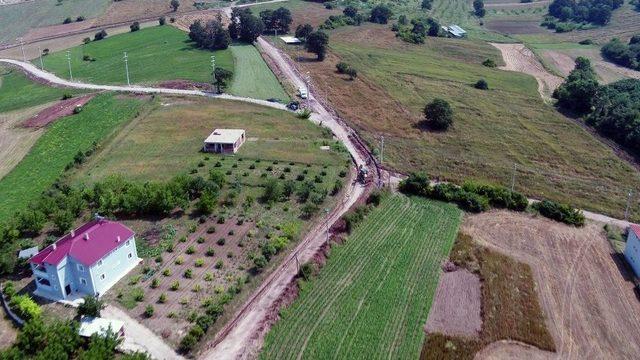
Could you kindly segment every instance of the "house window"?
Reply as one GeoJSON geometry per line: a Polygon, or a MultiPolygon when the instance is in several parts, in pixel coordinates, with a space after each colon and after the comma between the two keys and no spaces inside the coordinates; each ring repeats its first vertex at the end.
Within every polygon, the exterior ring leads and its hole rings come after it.
{"type": "Polygon", "coordinates": [[[86,279],[82,278],[80,278],[80,283],[83,285],[87,285],[87,283],[86,279]]]}
{"type": "Polygon", "coordinates": [[[78,263],[77,268],[80,272],[84,272],[84,270],[85,270],[83,265],[79,264],[78,263]]]}
{"type": "Polygon", "coordinates": [[[130,246],[130,240],[128,240],[125,244],[126,246],[130,246]]]}
{"type": "Polygon", "coordinates": [[[103,260],[99,260],[97,264],[97,266],[102,266],[103,262],[103,260]]]}
{"type": "Polygon", "coordinates": [[[46,272],[46,268],[43,265],[39,264],[37,265],[36,265],[35,269],[42,272],[46,272]]]}
{"type": "Polygon", "coordinates": [[[128,256],[128,258],[132,258],[132,253],[129,253],[128,256]]]}
{"type": "Polygon", "coordinates": [[[49,286],[51,285],[49,280],[43,278],[37,277],[37,281],[39,285],[49,286]]]}
{"type": "Polygon", "coordinates": [[[101,280],[104,280],[106,276],[104,275],[106,274],[101,274],[100,277],[101,280]]]}

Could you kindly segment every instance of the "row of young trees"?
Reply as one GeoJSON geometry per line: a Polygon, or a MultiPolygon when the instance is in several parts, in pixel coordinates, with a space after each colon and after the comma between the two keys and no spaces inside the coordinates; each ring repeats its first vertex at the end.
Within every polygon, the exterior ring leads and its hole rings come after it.
{"type": "Polygon", "coordinates": [[[597,129],[599,133],[614,140],[628,149],[636,155],[640,155],[640,80],[633,79],[623,80],[602,86],[598,83],[596,75],[588,59],[580,57],[576,60],[576,66],[563,83],[553,94],[558,100],[558,105],[562,108],[584,117],[587,124],[597,129]]]}

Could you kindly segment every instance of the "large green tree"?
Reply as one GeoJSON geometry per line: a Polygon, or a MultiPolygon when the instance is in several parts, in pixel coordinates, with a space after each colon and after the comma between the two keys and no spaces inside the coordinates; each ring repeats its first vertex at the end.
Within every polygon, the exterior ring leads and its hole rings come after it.
{"type": "Polygon", "coordinates": [[[424,109],[424,114],[427,122],[429,126],[435,129],[442,130],[446,130],[452,125],[453,121],[453,111],[451,107],[447,101],[439,98],[436,98],[431,102],[426,105],[424,109]]]}
{"type": "Polygon", "coordinates": [[[562,108],[569,110],[578,114],[585,114],[591,111],[592,103],[595,96],[599,88],[596,74],[591,65],[589,59],[582,57],[578,57],[575,62],[575,68],[566,79],[564,83],[559,86],[554,92],[554,97],[558,99],[558,105],[562,108]]]}
{"type": "Polygon", "coordinates": [[[327,48],[329,43],[329,39],[328,35],[324,32],[319,30],[308,35],[305,46],[308,51],[316,54],[319,61],[323,61],[326,55],[327,48]]]}

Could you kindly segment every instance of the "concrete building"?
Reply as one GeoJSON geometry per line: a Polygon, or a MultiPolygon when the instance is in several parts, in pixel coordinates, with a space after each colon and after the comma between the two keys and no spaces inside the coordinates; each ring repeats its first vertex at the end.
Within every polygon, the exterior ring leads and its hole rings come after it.
{"type": "Polygon", "coordinates": [[[207,152],[222,153],[236,153],[240,147],[246,140],[245,130],[241,129],[215,129],[207,138],[204,142],[203,151],[207,152]]]}
{"type": "Polygon", "coordinates": [[[640,276],[640,226],[633,224],[629,227],[628,232],[626,246],[625,245],[624,254],[625,258],[632,268],[636,276],[640,276]]]}
{"type": "Polygon", "coordinates": [[[37,288],[33,294],[52,300],[71,302],[87,295],[100,296],[116,283],[137,265],[142,260],[138,258],[134,231],[119,223],[98,218],[73,230],[31,258],[30,263],[37,288]]]}

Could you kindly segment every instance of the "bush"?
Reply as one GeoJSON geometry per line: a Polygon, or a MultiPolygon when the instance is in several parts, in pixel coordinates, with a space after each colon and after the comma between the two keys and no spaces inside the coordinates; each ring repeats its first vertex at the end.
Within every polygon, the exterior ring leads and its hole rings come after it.
{"type": "Polygon", "coordinates": [[[485,59],[487,60],[483,61],[482,65],[488,67],[493,68],[498,67],[493,59],[485,59]]]}
{"type": "Polygon", "coordinates": [[[154,307],[150,304],[146,306],[144,313],[145,317],[149,318],[153,316],[155,311],[154,307]]]}
{"type": "Polygon", "coordinates": [[[9,304],[12,310],[21,318],[26,321],[32,320],[40,317],[42,310],[33,299],[27,295],[14,295],[11,299],[9,304]]]}
{"type": "Polygon", "coordinates": [[[226,241],[225,238],[220,238],[216,241],[217,245],[222,246],[224,245],[226,241]]]}
{"type": "Polygon", "coordinates": [[[102,40],[107,37],[107,33],[104,29],[98,32],[94,35],[94,41],[97,41],[102,40]]]}
{"type": "Polygon", "coordinates": [[[185,270],[185,271],[183,275],[185,278],[190,279],[193,277],[193,273],[192,269],[189,269],[185,270]]]}
{"type": "Polygon", "coordinates": [[[165,17],[161,17],[157,20],[159,21],[159,25],[162,26],[166,24],[166,20],[165,17]]]}
{"type": "Polygon", "coordinates": [[[489,88],[487,81],[483,79],[481,79],[477,81],[474,86],[477,89],[484,90],[488,90],[489,88]]]}
{"type": "Polygon", "coordinates": [[[258,271],[264,268],[268,263],[268,261],[265,256],[261,255],[256,255],[258,256],[254,256],[253,259],[254,266],[258,271]]]}
{"type": "Polygon", "coordinates": [[[130,25],[130,30],[131,32],[135,32],[140,30],[140,26],[139,22],[135,21],[137,22],[134,22],[134,23],[130,25]]]}
{"type": "Polygon", "coordinates": [[[448,129],[453,123],[453,111],[447,101],[442,99],[437,98],[425,106],[424,111],[423,111],[427,122],[435,129],[444,130],[448,129]]]}
{"type": "Polygon", "coordinates": [[[350,65],[344,62],[339,62],[336,66],[337,72],[341,74],[345,74],[348,70],[350,67],[350,65]]]}
{"type": "Polygon", "coordinates": [[[577,210],[566,204],[560,204],[549,200],[545,200],[534,204],[531,206],[542,215],[553,220],[580,227],[584,225],[585,221],[584,214],[579,210],[577,210]]]}
{"type": "Polygon", "coordinates": [[[63,24],[68,24],[73,22],[73,20],[69,17],[68,17],[63,20],[63,24]]]}
{"type": "Polygon", "coordinates": [[[175,291],[179,290],[180,286],[179,280],[178,282],[177,280],[173,282],[170,287],[170,290],[175,291]]]}
{"type": "Polygon", "coordinates": [[[164,293],[163,293],[159,296],[158,301],[158,303],[163,304],[167,302],[167,295],[164,293]]]}

